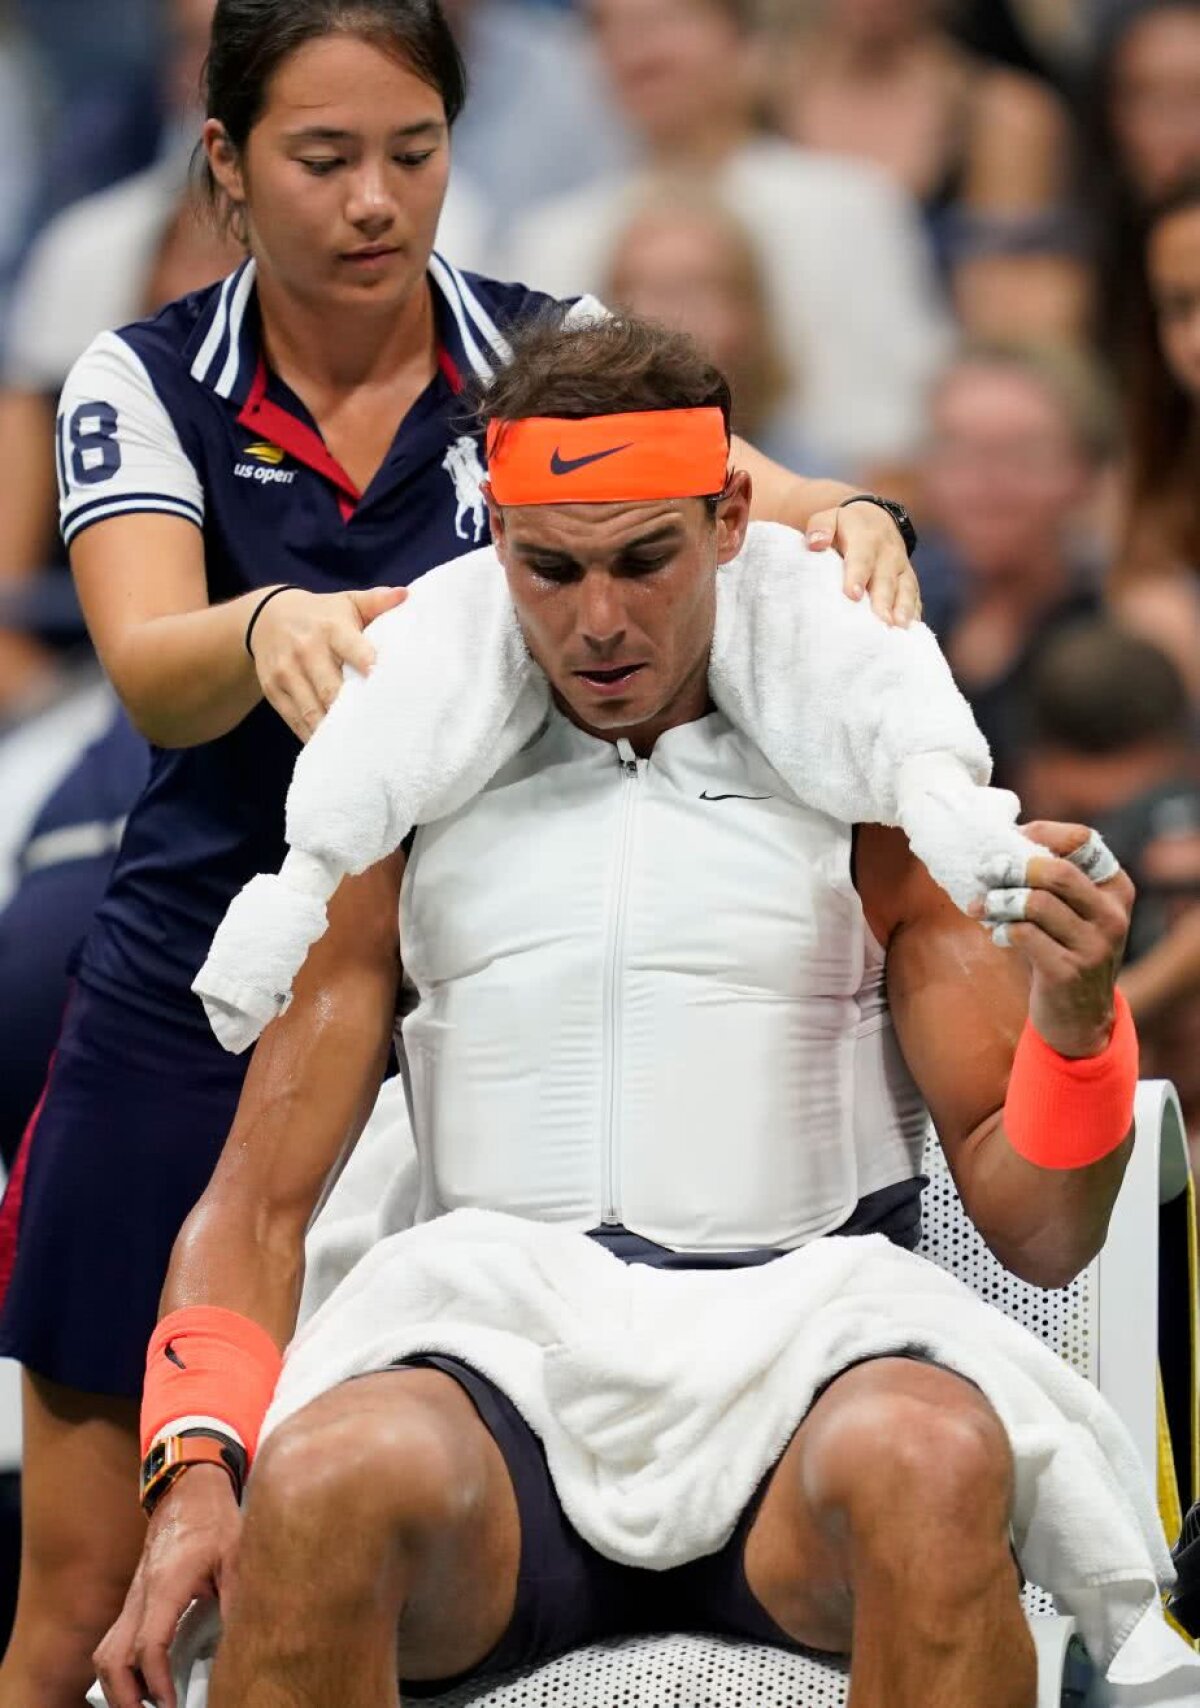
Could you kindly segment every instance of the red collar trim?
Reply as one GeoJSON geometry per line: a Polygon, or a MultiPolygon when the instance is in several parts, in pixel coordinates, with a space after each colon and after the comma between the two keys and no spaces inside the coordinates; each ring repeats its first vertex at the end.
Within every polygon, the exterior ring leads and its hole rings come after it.
{"type": "MultiPolygon", "coordinates": [[[[342,519],[347,521],[363,496],[350,476],[330,452],[319,434],[280,405],[267,398],[268,371],[264,354],[260,353],[257,368],[247,398],[238,415],[240,424],[270,440],[300,463],[327,478],[337,488],[342,519]]],[[[449,352],[440,345],[437,365],[456,396],[463,391],[463,379],[449,352]]]]}
{"type": "Polygon", "coordinates": [[[330,480],[342,495],[356,505],[362,495],[350,476],[332,455],[318,433],[265,395],[268,375],[265,357],[260,354],[256,373],[246,400],[238,416],[239,423],[269,439],[299,462],[330,480]]]}

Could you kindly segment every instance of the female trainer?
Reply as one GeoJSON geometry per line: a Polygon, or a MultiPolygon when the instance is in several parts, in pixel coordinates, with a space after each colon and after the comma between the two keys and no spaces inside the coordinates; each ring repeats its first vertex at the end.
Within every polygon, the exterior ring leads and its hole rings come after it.
{"type": "MultiPolygon", "coordinates": [[[[431,251],[449,171],[449,131],[465,97],[461,60],[435,0],[219,0],[213,26],[203,144],[212,192],[248,253],[234,275],[92,345],[68,379],[57,427],[62,523],[90,633],[120,697],[154,749],[150,779],[131,815],[109,889],[83,947],[56,1057],[0,1214],[0,1352],[23,1363],[24,1535],[18,1622],[0,1674],[0,1708],[75,1708],[92,1676],[91,1651],[118,1614],[141,1547],[136,1396],[173,1240],[212,1171],[235,1112],[246,1063],[216,1046],[190,985],[228,901],[248,877],[281,862],[284,796],[297,750],[337,694],[344,662],[368,668],[372,649],[360,631],[424,571],[486,540],[481,454],[459,391],[506,358],[505,329],[546,302],[525,288],[464,275],[431,251]]],[[[736,456],[753,474],[758,514],[794,524],[848,554],[847,586],[870,584],[874,602],[905,620],[917,603],[897,522],[876,500],[837,510],[852,489],[800,480],[739,445],[736,456]]]]}

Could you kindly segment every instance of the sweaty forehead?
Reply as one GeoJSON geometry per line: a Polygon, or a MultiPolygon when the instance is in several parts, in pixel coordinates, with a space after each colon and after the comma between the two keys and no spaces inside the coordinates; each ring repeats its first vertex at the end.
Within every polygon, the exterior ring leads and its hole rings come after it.
{"type": "Polygon", "coordinates": [[[579,562],[609,560],[647,535],[689,532],[697,526],[704,509],[700,499],[681,499],[615,503],[589,503],[511,506],[504,510],[506,529],[511,546],[518,551],[563,552],[579,562]]]}

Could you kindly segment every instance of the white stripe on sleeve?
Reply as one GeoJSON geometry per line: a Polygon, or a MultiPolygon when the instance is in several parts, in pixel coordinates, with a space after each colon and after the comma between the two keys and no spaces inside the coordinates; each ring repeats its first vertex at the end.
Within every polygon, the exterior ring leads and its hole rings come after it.
{"type": "Polygon", "coordinates": [[[62,534],[68,544],[85,528],[118,515],[145,512],[174,514],[203,527],[206,501],[199,475],[183,448],[180,437],[142,359],[125,339],[114,333],[101,333],[70,372],[62,395],[56,432],[62,534]]]}

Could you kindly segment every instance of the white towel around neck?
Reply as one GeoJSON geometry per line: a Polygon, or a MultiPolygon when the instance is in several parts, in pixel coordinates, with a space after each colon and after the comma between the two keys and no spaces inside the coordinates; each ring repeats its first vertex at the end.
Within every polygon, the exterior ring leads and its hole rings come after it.
{"type": "MultiPolygon", "coordinates": [[[[287,804],[288,856],[279,875],[255,877],[232,902],[195,984],[219,1040],[230,1050],[244,1050],[289,1003],[293,979],[326,923],[326,902],[343,875],[363,871],[397,849],[412,826],[442,817],[468,801],[538,730],[549,704],[548,683],[527,652],[502,567],[490,545],[430,572],[414,583],[407,601],[369,627],[378,660],[367,678],[350,671],[340,695],[297,762],[287,804]]],[[[991,755],[931,633],[925,626],[891,627],[842,593],[842,560],[832,552],[812,554],[794,529],[752,523],[741,555],[718,571],[716,624],[708,678],[713,700],[757,745],[799,801],[847,823],[899,824],[936,880],[964,907],[988,888],[987,869],[998,862],[1018,884],[1035,846],[1018,831],[1016,796],[986,787],[991,755]]]]}

